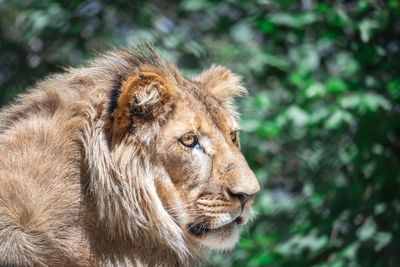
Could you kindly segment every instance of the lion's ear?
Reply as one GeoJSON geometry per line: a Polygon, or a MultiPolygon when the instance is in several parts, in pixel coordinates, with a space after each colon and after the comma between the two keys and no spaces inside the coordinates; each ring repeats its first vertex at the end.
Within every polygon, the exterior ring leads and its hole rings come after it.
{"type": "Polygon", "coordinates": [[[112,131],[113,139],[124,135],[132,124],[139,123],[156,119],[162,119],[162,116],[172,109],[173,104],[172,100],[175,94],[175,90],[164,78],[157,74],[152,72],[141,72],[136,75],[131,77],[124,81],[118,91],[116,99],[113,100],[117,103],[111,103],[111,105],[115,107],[111,110],[112,124],[112,131]]]}
{"type": "Polygon", "coordinates": [[[223,105],[230,106],[233,100],[233,96],[239,96],[247,93],[247,91],[241,84],[241,77],[231,72],[232,71],[222,66],[213,65],[211,68],[205,71],[194,79],[204,85],[207,90],[223,105]]]}

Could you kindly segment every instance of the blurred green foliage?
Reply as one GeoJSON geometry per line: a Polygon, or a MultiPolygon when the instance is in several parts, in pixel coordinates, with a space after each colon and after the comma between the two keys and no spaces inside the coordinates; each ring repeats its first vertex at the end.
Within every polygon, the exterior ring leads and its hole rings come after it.
{"type": "Polygon", "coordinates": [[[167,58],[177,63],[186,75],[193,76],[213,62],[228,66],[243,76],[251,95],[239,101],[242,113],[242,135],[243,151],[259,179],[262,189],[256,200],[254,222],[243,231],[243,238],[235,250],[221,254],[211,255],[206,264],[212,266],[400,266],[400,0],[354,0],[348,1],[280,0],[214,0],[152,1],[50,0],[0,0],[0,105],[7,103],[19,92],[51,72],[60,72],[64,66],[81,64],[96,53],[112,46],[126,46],[146,40],[153,42],[167,58]]]}

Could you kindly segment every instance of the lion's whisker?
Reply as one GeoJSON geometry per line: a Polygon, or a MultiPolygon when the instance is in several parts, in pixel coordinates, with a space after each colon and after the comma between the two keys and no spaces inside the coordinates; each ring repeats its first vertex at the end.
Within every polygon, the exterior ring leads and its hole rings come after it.
{"type": "Polygon", "coordinates": [[[194,199],[190,199],[182,203],[180,203],[173,205],[167,205],[164,207],[169,208],[178,207],[182,205],[190,204],[194,203],[192,202],[196,200],[194,199]]]}
{"type": "Polygon", "coordinates": [[[170,211],[183,208],[185,207],[189,207],[196,204],[193,203],[186,203],[188,204],[173,205],[175,206],[168,207],[167,205],[166,210],[170,211]]]}

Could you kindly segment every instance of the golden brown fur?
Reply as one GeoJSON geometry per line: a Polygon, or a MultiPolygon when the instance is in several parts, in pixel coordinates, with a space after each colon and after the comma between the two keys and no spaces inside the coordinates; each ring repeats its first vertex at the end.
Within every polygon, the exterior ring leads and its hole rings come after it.
{"type": "Polygon", "coordinates": [[[152,48],[148,46],[132,50],[113,51],[92,62],[88,67],[69,69],[63,74],[51,76],[23,95],[10,107],[3,109],[0,115],[0,266],[172,266],[187,265],[200,258],[205,249],[230,249],[237,241],[236,224],[246,224],[254,195],[259,189],[258,183],[240,152],[240,145],[236,135],[237,126],[232,97],[245,92],[238,77],[223,67],[213,67],[194,80],[184,79],[173,65],[164,62],[152,48]]]}

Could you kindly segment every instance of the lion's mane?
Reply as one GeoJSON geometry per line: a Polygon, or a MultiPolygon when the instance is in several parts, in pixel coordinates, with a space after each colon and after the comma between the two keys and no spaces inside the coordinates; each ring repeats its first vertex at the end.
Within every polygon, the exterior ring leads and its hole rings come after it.
{"type": "MultiPolygon", "coordinates": [[[[11,150],[7,140],[22,131],[28,131],[38,125],[37,118],[43,121],[50,120],[53,126],[47,127],[43,124],[50,141],[56,148],[48,153],[62,154],[63,159],[43,158],[43,164],[48,168],[67,173],[82,185],[80,188],[63,187],[65,176],[46,177],[49,183],[59,183],[54,196],[65,194],[66,201],[73,196],[77,203],[66,212],[77,215],[75,220],[76,228],[87,231],[87,242],[75,244],[65,236],[61,241],[57,235],[50,235],[57,230],[48,228],[46,223],[34,225],[27,224],[26,233],[48,233],[47,242],[57,245],[62,256],[70,255],[70,262],[74,262],[74,257],[78,250],[84,255],[85,261],[76,261],[80,265],[115,264],[152,265],[187,265],[200,255],[198,248],[185,238],[183,232],[164,209],[156,191],[153,178],[165,175],[159,166],[159,162],[150,161],[151,146],[163,120],[158,120],[148,126],[136,125],[135,132],[136,138],[129,141],[113,142],[109,128],[112,121],[112,113],[119,90],[109,88],[119,88],[127,75],[145,69],[151,69],[159,75],[171,79],[183,79],[172,65],[165,63],[151,47],[146,46],[132,50],[117,50],[110,52],[94,61],[87,67],[66,69],[67,73],[54,75],[39,83],[27,93],[20,96],[13,105],[4,109],[0,114],[0,144],[6,151],[11,150]],[[128,254],[132,247],[136,252],[133,257],[128,254]],[[111,243],[115,246],[113,252],[109,252],[111,243]]],[[[61,265],[57,257],[46,259],[46,253],[41,253],[38,244],[27,238],[23,244],[7,247],[0,242],[0,265],[15,264],[19,265],[30,264],[61,265]],[[25,258],[18,257],[22,250],[25,258]]],[[[14,204],[0,208],[0,240],[14,237],[5,224],[6,218],[17,221],[17,217],[6,215],[5,211],[14,204]]],[[[56,211],[42,210],[36,207],[38,213],[31,215],[46,220],[56,211]]],[[[8,176],[6,158],[2,155],[0,177],[8,176]]],[[[0,204],[7,194],[3,187],[0,191],[0,204]]],[[[46,150],[43,146],[48,144],[42,143],[35,149],[46,150]]],[[[30,198],[24,200],[29,210],[29,205],[30,198]]],[[[41,248],[46,248],[47,244],[39,242],[41,248]]]]}

